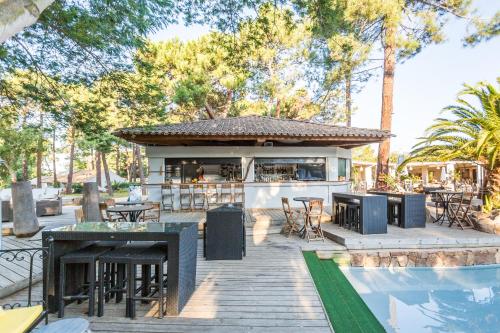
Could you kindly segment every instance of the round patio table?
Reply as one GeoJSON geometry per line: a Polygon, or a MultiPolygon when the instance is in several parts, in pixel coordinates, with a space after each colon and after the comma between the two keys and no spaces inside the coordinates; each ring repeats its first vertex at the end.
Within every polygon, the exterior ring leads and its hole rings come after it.
{"type": "Polygon", "coordinates": [[[141,214],[143,214],[146,210],[150,210],[154,207],[151,205],[129,205],[127,206],[117,206],[111,207],[107,209],[108,212],[117,213],[121,215],[125,221],[133,222],[137,222],[137,220],[141,214]]]}
{"type": "Polygon", "coordinates": [[[115,206],[124,206],[141,205],[149,204],[152,202],[148,201],[124,201],[120,202],[115,202],[115,206]]]}
{"type": "Polygon", "coordinates": [[[305,210],[305,223],[304,225],[299,232],[299,234],[303,239],[306,235],[306,224],[310,224],[309,213],[309,207],[308,203],[313,200],[318,200],[322,201],[325,199],[318,197],[294,197],[293,200],[295,201],[302,202],[304,206],[305,210]]]}
{"type": "Polygon", "coordinates": [[[439,197],[438,203],[442,203],[443,207],[443,212],[439,215],[436,208],[436,218],[433,223],[439,222],[442,224],[446,220],[448,221],[450,227],[454,223],[455,219],[455,214],[451,211],[450,204],[453,200],[461,200],[464,192],[453,191],[441,190],[429,191],[435,194],[439,197]]]}

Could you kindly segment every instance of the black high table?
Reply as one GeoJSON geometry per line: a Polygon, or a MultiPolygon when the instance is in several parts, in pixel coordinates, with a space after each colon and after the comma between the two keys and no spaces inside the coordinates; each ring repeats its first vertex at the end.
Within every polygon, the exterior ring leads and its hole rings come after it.
{"type": "Polygon", "coordinates": [[[370,190],[369,193],[380,195],[384,195],[390,198],[397,198],[401,200],[401,212],[400,214],[401,222],[400,226],[403,228],[424,228],[426,221],[425,194],[409,192],[403,192],[403,193],[387,191],[375,191],[370,190]]]}
{"type": "Polygon", "coordinates": [[[358,200],[360,204],[360,228],[359,232],[362,234],[382,234],[387,233],[387,197],[379,195],[365,193],[343,192],[332,192],[332,213],[335,217],[335,211],[336,203],[339,199],[344,201],[353,200],[358,200]]]}
{"type": "MultiPolygon", "coordinates": [[[[166,309],[167,315],[174,316],[179,314],[195,290],[197,250],[197,223],[148,223],[114,222],[109,223],[99,222],[85,222],[79,224],[62,227],[42,232],[42,238],[43,246],[48,246],[48,238],[53,237],[53,253],[50,276],[48,282],[44,280],[44,287],[48,287],[48,308],[51,313],[58,311],[57,297],[59,285],[59,258],[67,253],[87,246],[98,241],[168,241],[167,284],[167,300],[166,309]]],[[[67,277],[66,285],[69,292],[74,292],[82,285],[84,274],[76,269],[72,275],[67,277]]],[[[44,262],[44,278],[47,267],[48,262],[44,262]]]]}

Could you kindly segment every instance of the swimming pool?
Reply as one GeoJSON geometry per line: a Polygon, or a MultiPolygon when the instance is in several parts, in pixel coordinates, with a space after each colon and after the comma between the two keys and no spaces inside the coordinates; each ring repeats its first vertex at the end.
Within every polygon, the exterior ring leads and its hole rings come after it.
{"type": "Polygon", "coordinates": [[[472,266],[460,268],[405,268],[399,269],[377,268],[343,268],[344,273],[350,282],[380,322],[388,332],[468,332],[500,333],[500,265],[490,265],[488,266],[472,266]]]}

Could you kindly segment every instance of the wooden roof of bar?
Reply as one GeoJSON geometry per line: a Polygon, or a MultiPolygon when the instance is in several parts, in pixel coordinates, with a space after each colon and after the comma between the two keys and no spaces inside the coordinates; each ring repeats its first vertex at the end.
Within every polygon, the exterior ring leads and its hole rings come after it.
{"type": "Polygon", "coordinates": [[[282,146],[336,146],[349,148],[382,141],[387,138],[391,137],[391,133],[383,130],[338,126],[312,122],[259,116],[242,116],[236,117],[212,119],[165,125],[158,125],[143,127],[123,128],[114,132],[115,135],[131,142],[147,145],[188,146],[214,146],[218,145],[237,146],[261,145],[265,142],[271,142],[275,145],[282,146]]]}

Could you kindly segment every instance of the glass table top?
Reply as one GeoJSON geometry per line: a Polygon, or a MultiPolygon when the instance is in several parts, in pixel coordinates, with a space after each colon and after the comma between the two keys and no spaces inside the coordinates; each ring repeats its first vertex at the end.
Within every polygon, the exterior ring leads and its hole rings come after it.
{"type": "Polygon", "coordinates": [[[185,222],[181,223],[153,222],[84,222],[82,223],[74,224],[48,230],[50,232],[118,232],[122,233],[127,232],[135,233],[150,232],[177,233],[190,226],[197,223],[189,223],[185,222]]]}

